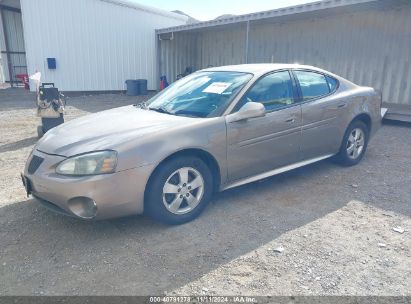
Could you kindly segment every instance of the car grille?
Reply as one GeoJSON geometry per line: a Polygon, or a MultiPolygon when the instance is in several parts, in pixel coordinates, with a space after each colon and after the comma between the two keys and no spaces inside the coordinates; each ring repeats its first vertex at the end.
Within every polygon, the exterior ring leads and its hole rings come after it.
{"type": "Polygon", "coordinates": [[[28,172],[31,174],[35,173],[35,172],[39,167],[44,160],[44,159],[35,155],[34,155],[28,167],[28,172]]]}

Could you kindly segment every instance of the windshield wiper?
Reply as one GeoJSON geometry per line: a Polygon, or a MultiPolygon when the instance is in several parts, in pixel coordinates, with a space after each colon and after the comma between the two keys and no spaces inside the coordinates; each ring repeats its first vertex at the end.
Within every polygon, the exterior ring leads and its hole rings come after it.
{"type": "Polygon", "coordinates": [[[141,109],[148,109],[147,103],[146,102],[142,102],[138,104],[133,104],[133,106],[141,109]]]}
{"type": "Polygon", "coordinates": [[[152,110],[157,112],[171,115],[175,115],[176,114],[172,113],[161,107],[159,108],[150,108],[148,107],[149,110],[152,110]]]}

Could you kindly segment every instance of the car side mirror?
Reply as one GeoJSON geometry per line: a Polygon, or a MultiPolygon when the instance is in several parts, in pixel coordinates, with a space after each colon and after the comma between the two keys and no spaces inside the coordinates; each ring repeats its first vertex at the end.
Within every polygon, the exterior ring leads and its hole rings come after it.
{"type": "Polygon", "coordinates": [[[266,111],[264,105],[260,103],[254,102],[248,102],[242,106],[237,112],[229,115],[226,118],[228,123],[244,120],[251,118],[255,118],[265,116],[266,111]]]}

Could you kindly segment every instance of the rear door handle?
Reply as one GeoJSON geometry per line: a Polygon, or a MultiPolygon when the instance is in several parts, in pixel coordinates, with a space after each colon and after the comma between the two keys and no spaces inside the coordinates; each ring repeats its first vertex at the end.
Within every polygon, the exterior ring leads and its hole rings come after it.
{"type": "Polygon", "coordinates": [[[284,122],[291,123],[295,122],[295,118],[293,117],[292,117],[288,119],[284,122]]]}
{"type": "Polygon", "coordinates": [[[344,104],[340,104],[336,107],[338,108],[342,108],[346,106],[346,103],[342,103],[344,104]]]}

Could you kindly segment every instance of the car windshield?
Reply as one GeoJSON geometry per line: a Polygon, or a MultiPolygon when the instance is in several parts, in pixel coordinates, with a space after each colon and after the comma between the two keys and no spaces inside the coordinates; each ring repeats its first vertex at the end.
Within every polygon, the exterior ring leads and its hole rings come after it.
{"type": "Polygon", "coordinates": [[[187,76],[173,84],[149,100],[146,104],[148,109],[169,114],[193,117],[213,117],[220,116],[233,99],[245,84],[252,78],[252,74],[236,72],[198,72],[187,76]]]}

